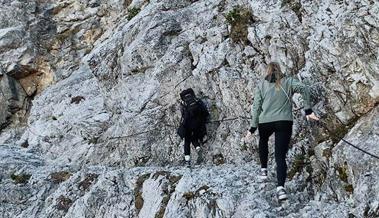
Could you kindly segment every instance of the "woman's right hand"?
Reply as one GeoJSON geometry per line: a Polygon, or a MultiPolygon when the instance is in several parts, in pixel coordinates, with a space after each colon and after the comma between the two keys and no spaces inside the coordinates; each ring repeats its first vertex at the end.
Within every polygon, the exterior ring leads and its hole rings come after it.
{"type": "Polygon", "coordinates": [[[247,133],[245,137],[245,139],[250,140],[252,136],[252,133],[249,131],[247,131],[247,133]]]}
{"type": "Polygon", "coordinates": [[[311,119],[314,120],[318,121],[320,119],[313,113],[315,112],[310,113],[312,114],[306,115],[306,119],[309,120],[311,119]]]}

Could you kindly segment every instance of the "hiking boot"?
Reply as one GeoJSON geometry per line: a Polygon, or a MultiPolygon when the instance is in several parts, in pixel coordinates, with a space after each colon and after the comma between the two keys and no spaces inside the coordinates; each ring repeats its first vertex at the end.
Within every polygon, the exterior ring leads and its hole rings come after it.
{"type": "Polygon", "coordinates": [[[259,177],[261,181],[262,180],[267,180],[268,178],[268,173],[266,168],[261,168],[259,177]]]}
{"type": "Polygon", "coordinates": [[[283,186],[278,186],[277,189],[277,196],[279,201],[282,201],[287,199],[287,195],[286,191],[283,186]]]}

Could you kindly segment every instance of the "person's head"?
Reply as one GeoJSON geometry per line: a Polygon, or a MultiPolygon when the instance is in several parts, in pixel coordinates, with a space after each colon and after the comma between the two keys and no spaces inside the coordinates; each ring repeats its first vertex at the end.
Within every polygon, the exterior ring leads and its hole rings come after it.
{"type": "Polygon", "coordinates": [[[265,79],[270,82],[275,82],[277,86],[279,86],[281,79],[285,76],[282,72],[280,66],[277,62],[270,62],[267,66],[266,74],[265,79]]]}

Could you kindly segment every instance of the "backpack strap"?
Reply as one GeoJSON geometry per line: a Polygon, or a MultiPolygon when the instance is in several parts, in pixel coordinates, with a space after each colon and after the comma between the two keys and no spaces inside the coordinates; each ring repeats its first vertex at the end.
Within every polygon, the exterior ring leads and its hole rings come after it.
{"type": "Polygon", "coordinates": [[[284,93],[289,101],[292,103],[292,102],[289,96],[280,83],[279,85],[281,89],[284,93]]]}

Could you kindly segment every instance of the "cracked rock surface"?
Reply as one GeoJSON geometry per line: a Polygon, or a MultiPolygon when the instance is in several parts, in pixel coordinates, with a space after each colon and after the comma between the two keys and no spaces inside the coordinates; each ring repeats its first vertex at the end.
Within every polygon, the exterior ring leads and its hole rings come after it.
{"type": "MultiPolygon", "coordinates": [[[[336,1],[332,0],[268,0],[111,0],[43,0],[0,0],[0,212],[0,217],[263,217],[379,217],[379,160],[357,150],[343,142],[342,138],[373,154],[379,155],[378,137],[379,133],[379,2],[371,0],[336,1]],[[249,127],[250,107],[253,101],[253,90],[264,73],[265,65],[271,61],[279,62],[284,72],[297,78],[311,86],[313,109],[322,119],[322,123],[307,123],[302,112],[302,100],[300,95],[293,96],[295,120],[291,145],[288,155],[289,171],[286,185],[290,196],[287,205],[276,202],[275,189],[276,180],[272,141],[270,145],[269,180],[266,184],[259,181],[258,136],[248,143],[241,140],[249,127]],[[175,132],[180,120],[179,91],[191,86],[207,106],[211,115],[211,122],[207,125],[209,139],[202,149],[203,161],[189,169],[181,166],[183,146],[175,132]]],[[[194,150],[191,157],[196,160],[199,156],[194,150]]]]}

